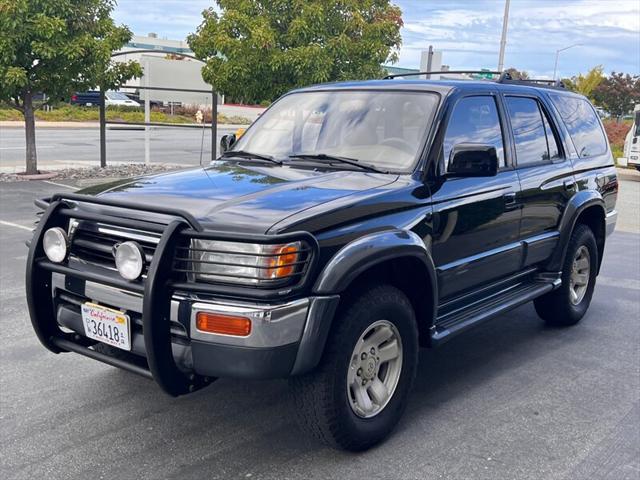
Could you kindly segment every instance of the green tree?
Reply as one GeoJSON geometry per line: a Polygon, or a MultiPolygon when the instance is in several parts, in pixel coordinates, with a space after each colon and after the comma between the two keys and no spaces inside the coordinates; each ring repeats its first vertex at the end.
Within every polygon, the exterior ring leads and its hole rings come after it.
{"type": "Polygon", "coordinates": [[[504,71],[509,74],[513,80],[526,80],[530,78],[528,72],[524,71],[520,71],[513,67],[509,68],[504,71]]]}
{"type": "Polygon", "coordinates": [[[142,75],[141,68],[137,62],[112,62],[110,57],[113,51],[122,47],[131,37],[131,32],[127,27],[115,25],[110,15],[115,5],[115,0],[0,0],[0,100],[22,112],[25,120],[26,152],[26,173],[37,173],[37,162],[33,96],[38,93],[44,93],[54,101],[67,97],[74,91],[81,91],[99,86],[104,89],[117,88],[130,78],[142,75]]]}
{"type": "Polygon", "coordinates": [[[387,0],[217,0],[220,13],[211,8],[203,12],[204,20],[195,33],[189,36],[188,41],[195,54],[206,62],[202,77],[223,94],[248,102],[271,101],[292,88],[322,82],[355,79],[378,78],[384,75],[380,64],[397,61],[401,41],[400,30],[402,25],[401,10],[387,0]]]}
{"type": "Polygon", "coordinates": [[[603,72],[603,68],[601,65],[594,67],[585,74],[579,73],[578,75],[571,78],[562,80],[566,88],[577,93],[579,93],[589,98],[591,98],[592,93],[605,78],[603,72]]]}
{"type": "Polygon", "coordinates": [[[595,103],[603,108],[619,120],[624,115],[630,113],[633,109],[635,104],[640,103],[640,76],[620,73],[612,72],[610,76],[604,79],[593,92],[593,96],[595,103]]]}

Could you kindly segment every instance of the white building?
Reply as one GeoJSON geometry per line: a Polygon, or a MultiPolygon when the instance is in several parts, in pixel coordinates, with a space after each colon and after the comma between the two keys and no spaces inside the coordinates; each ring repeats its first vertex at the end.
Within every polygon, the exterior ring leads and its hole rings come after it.
{"type": "MultiPolygon", "coordinates": [[[[192,59],[184,55],[194,56],[186,41],[164,39],[158,38],[156,34],[151,33],[147,36],[134,35],[131,40],[117,53],[122,55],[115,56],[113,61],[124,61],[135,60],[139,62],[144,72],[143,77],[129,81],[127,85],[175,88],[212,91],[212,86],[208,84],[202,79],[201,70],[204,64],[198,60],[192,59]],[[136,50],[153,50],[153,52],[140,53],[136,50]]],[[[149,100],[160,101],[166,104],[173,102],[185,105],[193,105],[204,106],[211,105],[212,97],[210,93],[183,92],[152,90],[154,91],[139,90],[140,100],[145,100],[148,91],[149,100]]],[[[218,95],[218,104],[223,103],[223,97],[218,95]]],[[[137,89],[124,88],[123,91],[133,92],[137,89]]]]}

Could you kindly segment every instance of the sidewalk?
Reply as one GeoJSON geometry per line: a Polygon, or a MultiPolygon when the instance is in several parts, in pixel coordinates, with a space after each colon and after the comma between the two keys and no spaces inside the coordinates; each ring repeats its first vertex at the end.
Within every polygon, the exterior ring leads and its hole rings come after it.
{"type": "MultiPolygon", "coordinates": [[[[99,128],[99,122],[70,122],[66,121],[56,122],[36,121],[35,123],[36,129],[45,128],[75,128],[79,129],[94,128],[99,128]]],[[[24,122],[20,121],[0,121],[0,128],[20,128],[24,129],[24,122]]]]}
{"type": "MultiPolygon", "coordinates": [[[[49,128],[85,129],[99,129],[99,122],[80,122],[62,121],[58,122],[40,121],[35,122],[36,129],[49,128]]],[[[24,129],[24,122],[20,121],[0,121],[0,128],[19,128],[24,129]]],[[[240,128],[247,128],[249,124],[228,124],[218,123],[218,129],[236,130],[240,128]]],[[[145,127],[134,125],[129,127],[125,125],[111,125],[107,124],[108,129],[142,129],[145,127]]],[[[167,127],[150,127],[152,129],[165,128],[167,127]]],[[[202,126],[202,124],[188,124],[191,125],[195,125],[202,126]]],[[[185,125],[183,124],[174,124],[177,125],[185,125]]]]}

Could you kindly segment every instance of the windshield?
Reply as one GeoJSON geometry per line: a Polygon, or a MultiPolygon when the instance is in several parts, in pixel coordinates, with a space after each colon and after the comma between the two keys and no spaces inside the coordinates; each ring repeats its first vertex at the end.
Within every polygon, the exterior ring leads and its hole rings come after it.
{"type": "Polygon", "coordinates": [[[130,100],[126,95],[120,92],[119,92],[110,91],[106,93],[107,98],[111,100],[130,100]]]}
{"type": "Polygon", "coordinates": [[[438,100],[437,95],[432,93],[373,91],[333,91],[322,92],[304,92],[291,94],[282,98],[256,120],[255,124],[240,138],[232,150],[243,150],[285,159],[292,155],[321,153],[350,158],[383,170],[399,171],[409,169],[416,159],[421,142],[432,119],[438,100]]]}

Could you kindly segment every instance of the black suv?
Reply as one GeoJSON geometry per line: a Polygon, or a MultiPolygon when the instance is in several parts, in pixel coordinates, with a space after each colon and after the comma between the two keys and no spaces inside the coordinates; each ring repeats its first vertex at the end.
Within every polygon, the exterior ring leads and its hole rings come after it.
{"type": "Polygon", "coordinates": [[[58,194],[36,203],[44,210],[30,245],[27,267],[27,296],[32,324],[42,344],[54,353],[73,352],[152,378],[168,394],[176,396],[197,390],[219,377],[255,379],[289,377],[300,423],[324,442],[349,450],[363,450],[384,439],[397,423],[405,407],[416,372],[419,346],[434,347],[486,320],[532,300],[539,315],[550,325],[571,326],[583,317],[591,301],[607,235],[614,231],[618,183],[611,152],[596,111],[585,98],[555,86],[502,79],[495,81],[435,81],[395,79],[319,85],[294,91],[277,100],[239,139],[223,137],[223,155],[206,167],[112,183],[75,194],[58,194]]]}

